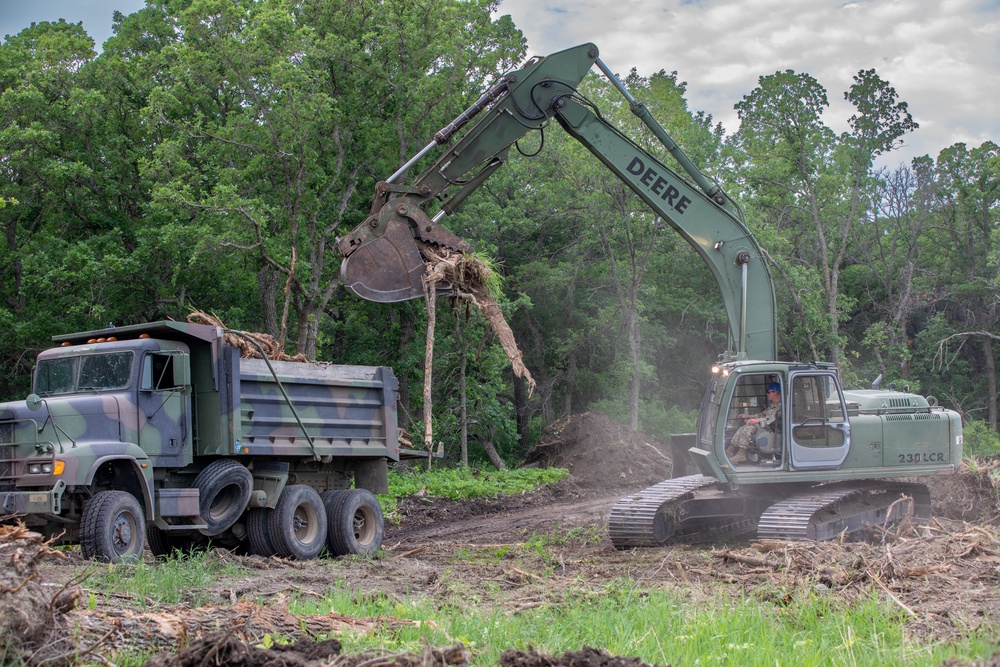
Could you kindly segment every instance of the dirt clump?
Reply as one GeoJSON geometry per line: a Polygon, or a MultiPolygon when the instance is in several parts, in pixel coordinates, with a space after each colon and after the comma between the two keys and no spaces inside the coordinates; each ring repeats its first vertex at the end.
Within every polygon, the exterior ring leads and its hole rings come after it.
{"type": "Polygon", "coordinates": [[[203,665],[242,665],[246,667],[310,667],[330,664],[330,658],[339,656],[342,644],[334,638],[319,643],[307,638],[290,645],[276,644],[268,648],[254,646],[246,643],[227,631],[221,631],[198,639],[176,653],[163,652],[152,656],[143,667],[199,667],[203,665]]]}
{"type": "Polygon", "coordinates": [[[567,652],[561,657],[548,656],[536,653],[517,650],[510,650],[503,653],[500,659],[500,667],[648,667],[639,658],[614,656],[592,647],[584,647],[579,651],[567,652]]]}
{"type": "Polygon", "coordinates": [[[600,413],[589,412],[570,416],[555,422],[545,429],[540,440],[526,453],[524,466],[560,467],[568,469],[573,482],[579,487],[587,489],[642,489],[671,477],[672,463],[669,447],[663,442],[629,428],[600,413]]]}

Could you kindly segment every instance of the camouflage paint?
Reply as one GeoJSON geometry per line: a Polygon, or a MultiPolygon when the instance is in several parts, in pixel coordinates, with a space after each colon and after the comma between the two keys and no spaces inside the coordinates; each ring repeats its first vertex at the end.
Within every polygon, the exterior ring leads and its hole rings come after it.
{"type": "Polygon", "coordinates": [[[72,541],[84,500],[102,489],[123,488],[139,498],[149,520],[165,527],[164,517],[192,517],[197,524],[197,491],[189,488],[197,473],[211,461],[224,457],[238,458],[254,474],[253,506],[272,506],[287,480],[311,484],[319,489],[348,487],[353,476],[381,487],[386,461],[399,459],[396,407],[397,379],[389,368],[282,362],[270,362],[308,433],[304,433],[264,360],[240,359],[238,350],[226,344],[221,328],[178,322],[161,322],[57,336],[53,338],[64,345],[40,353],[38,363],[120,353],[133,355],[127,388],[79,390],[0,404],[0,514],[22,514],[26,522],[53,536],[67,526],[72,541]],[[61,474],[29,474],[28,465],[59,462],[65,466],[61,474]],[[190,384],[174,386],[174,377],[190,378],[190,384]]]}

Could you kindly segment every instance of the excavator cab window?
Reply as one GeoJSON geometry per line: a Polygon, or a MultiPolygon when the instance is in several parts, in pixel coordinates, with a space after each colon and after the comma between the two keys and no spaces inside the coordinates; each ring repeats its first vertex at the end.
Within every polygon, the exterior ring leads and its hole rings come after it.
{"type": "Polygon", "coordinates": [[[781,406],[781,378],[774,373],[745,374],[737,378],[725,415],[725,432],[726,454],[733,466],[756,465],[774,467],[780,464],[783,452],[781,406]],[[777,393],[773,392],[777,385],[777,393]]]}
{"type": "Polygon", "coordinates": [[[797,444],[809,447],[841,447],[844,443],[844,433],[840,430],[828,428],[828,424],[840,424],[847,421],[838,389],[832,376],[798,375],[793,381],[792,404],[793,436],[797,444]]]}
{"type": "Polygon", "coordinates": [[[727,431],[737,429],[744,424],[738,415],[742,414],[755,416],[768,406],[767,391],[767,385],[773,382],[777,382],[777,378],[772,374],[744,375],[737,380],[727,414],[727,431]]]}

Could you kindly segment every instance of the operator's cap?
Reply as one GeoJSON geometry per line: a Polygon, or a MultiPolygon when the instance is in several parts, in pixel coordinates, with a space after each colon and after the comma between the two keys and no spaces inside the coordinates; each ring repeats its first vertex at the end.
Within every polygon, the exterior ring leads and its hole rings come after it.
{"type": "Polygon", "coordinates": [[[767,391],[773,391],[771,390],[778,391],[780,394],[781,389],[780,384],[776,382],[772,382],[767,385],[767,391]]]}

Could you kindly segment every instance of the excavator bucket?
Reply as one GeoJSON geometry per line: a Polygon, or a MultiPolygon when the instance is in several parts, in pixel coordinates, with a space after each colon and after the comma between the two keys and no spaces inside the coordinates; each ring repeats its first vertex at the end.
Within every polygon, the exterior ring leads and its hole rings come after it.
{"type": "MultiPolygon", "coordinates": [[[[439,248],[447,248],[456,252],[470,252],[469,246],[454,234],[433,221],[411,200],[404,196],[382,204],[377,213],[369,217],[349,234],[337,241],[338,250],[344,258],[341,264],[340,277],[343,284],[356,295],[367,300],[386,303],[416,299],[424,297],[423,279],[427,270],[418,242],[439,248]]],[[[436,283],[436,296],[447,296],[454,293],[451,283],[440,281],[436,283]]]]}
{"type": "Polygon", "coordinates": [[[423,298],[424,292],[422,280],[426,270],[424,261],[407,224],[399,221],[390,221],[382,235],[368,240],[356,248],[343,260],[340,270],[340,279],[347,289],[361,298],[377,302],[388,303],[423,298]]]}

